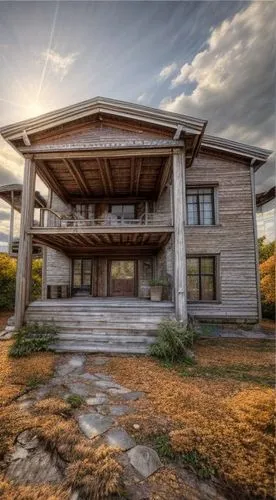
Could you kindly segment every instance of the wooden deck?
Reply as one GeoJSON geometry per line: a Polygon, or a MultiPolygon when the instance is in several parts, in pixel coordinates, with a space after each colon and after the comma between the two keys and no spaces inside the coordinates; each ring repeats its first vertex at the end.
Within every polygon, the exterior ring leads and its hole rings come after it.
{"type": "Polygon", "coordinates": [[[153,302],[149,300],[133,298],[111,298],[77,297],[66,299],[39,300],[30,304],[26,312],[25,319],[27,323],[36,322],[55,323],[59,329],[59,340],[55,347],[59,351],[122,353],[130,354],[135,353],[143,354],[147,352],[149,345],[155,341],[158,325],[165,318],[175,318],[174,303],[167,301],[153,302]]]}

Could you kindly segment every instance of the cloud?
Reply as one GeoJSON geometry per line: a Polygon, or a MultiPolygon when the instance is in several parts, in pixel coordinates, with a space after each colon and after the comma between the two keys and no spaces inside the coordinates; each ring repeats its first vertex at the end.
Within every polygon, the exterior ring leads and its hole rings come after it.
{"type": "Polygon", "coordinates": [[[13,183],[21,183],[23,175],[23,167],[24,161],[22,157],[18,154],[2,139],[0,139],[0,185],[3,185],[13,183]]]}
{"type": "Polygon", "coordinates": [[[207,48],[197,54],[189,64],[185,63],[171,83],[172,88],[193,84],[195,88],[189,96],[183,88],[175,97],[167,97],[160,103],[160,107],[167,110],[203,118],[209,120],[208,133],[212,133],[232,139],[266,147],[273,147],[275,124],[275,92],[274,81],[275,59],[275,7],[274,2],[252,2],[247,8],[239,12],[231,19],[227,19],[212,31],[207,42],[207,48]]]}
{"type": "Polygon", "coordinates": [[[10,219],[10,210],[8,209],[2,208],[4,209],[0,208],[0,221],[6,221],[10,219]]]}
{"type": "Polygon", "coordinates": [[[75,52],[70,53],[65,56],[63,56],[52,49],[50,49],[42,53],[42,57],[49,63],[53,72],[58,74],[62,80],[68,73],[71,67],[76,60],[79,54],[75,52]]]}
{"type": "Polygon", "coordinates": [[[177,69],[177,65],[176,63],[172,63],[172,64],[166,66],[160,71],[159,76],[158,78],[161,80],[165,80],[169,78],[177,69]]]}
{"type": "Polygon", "coordinates": [[[4,233],[0,231],[0,240],[1,244],[3,242],[8,242],[8,234],[4,233]]]}
{"type": "Polygon", "coordinates": [[[140,103],[144,102],[146,100],[147,96],[147,95],[148,94],[144,93],[142,94],[137,97],[137,101],[140,103]]]}

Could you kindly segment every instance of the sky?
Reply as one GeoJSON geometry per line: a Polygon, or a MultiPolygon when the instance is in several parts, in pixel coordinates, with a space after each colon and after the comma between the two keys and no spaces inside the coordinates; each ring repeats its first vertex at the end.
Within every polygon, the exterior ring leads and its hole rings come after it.
{"type": "MultiPolygon", "coordinates": [[[[275,101],[276,21],[275,2],[271,1],[181,1],[103,2],[0,1],[0,127],[5,125],[84,100],[98,95],[143,104],[208,120],[207,133],[275,150],[275,101]]],[[[18,154],[0,138],[0,184],[22,181],[23,161],[18,154]]],[[[270,161],[267,167],[260,170],[256,177],[256,188],[259,193],[274,183],[274,162],[270,161]]],[[[8,206],[0,201],[0,245],[7,241],[9,218],[8,206]]]]}

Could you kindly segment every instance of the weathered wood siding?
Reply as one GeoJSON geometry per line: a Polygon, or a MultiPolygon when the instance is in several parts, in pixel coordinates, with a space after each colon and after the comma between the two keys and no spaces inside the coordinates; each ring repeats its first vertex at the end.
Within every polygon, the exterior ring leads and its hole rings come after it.
{"type": "Polygon", "coordinates": [[[62,286],[67,285],[65,286],[70,286],[71,278],[71,259],[61,252],[55,250],[47,247],[47,260],[46,277],[46,281],[48,286],[57,286],[61,285],[62,286]]]}
{"type": "Polygon", "coordinates": [[[188,309],[189,313],[199,318],[225,320],[242,320],[257,321],[257,293],[254,242],[252,202],[249,166],[243,163],[210,155],[200,155],[191,168],[186,171],[186,185],[192,185],[217,184],[218,202],[218,225],[213,227],[208,226],[185,227],[186,239],[186,249],[187,255],[202,254],[218,254],[219,264],[219,277],[218,303],[188,303],[188,309]]]}

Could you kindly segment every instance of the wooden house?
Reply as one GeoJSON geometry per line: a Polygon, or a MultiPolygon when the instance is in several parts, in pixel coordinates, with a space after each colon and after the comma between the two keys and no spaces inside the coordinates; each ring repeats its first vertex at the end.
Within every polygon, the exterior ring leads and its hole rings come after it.
{"type": "Polygon", "coordinates": [[[25,321],[44,321],[55,320],[61,329],[59,349],[96,351],[144,352],[146,344],[152,342],[158,323],[164,317],[175,318],[186,323],[188,314],[205,321],[257,322],[260,315],[255,215],[254,173],[268,158],[270,151],[205,134],[206,121],[191,117],[101,97],[96,98],[2,128],[0,132],[5,140],[25,158],[17,280],[15,322],[17,328],[25,321]],[[32,244],[42,245],[44,262],[42,300],[30,303],[32,244]],[[48,205],[41,207],[40,226],[33,226],[36,174],[49,187],[48,205]],[[155,277],[167,280],[162,302],[150,302],[150,283],[155,277]]]}

